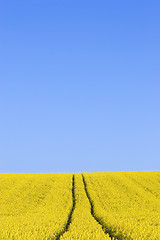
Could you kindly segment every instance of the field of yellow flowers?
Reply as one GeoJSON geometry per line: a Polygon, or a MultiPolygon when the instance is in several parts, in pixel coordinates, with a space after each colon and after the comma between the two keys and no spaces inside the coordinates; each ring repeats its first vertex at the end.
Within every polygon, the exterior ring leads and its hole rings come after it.
{"type": "Polygon", "coordinates": [[[70,173],[44,174],[0,174],[0,240],[50,240],[70,240],[75,239],[116,240],[160,240],[160,172],[124,172],[122,173],[78,173],[74,174],[70,173]]]}

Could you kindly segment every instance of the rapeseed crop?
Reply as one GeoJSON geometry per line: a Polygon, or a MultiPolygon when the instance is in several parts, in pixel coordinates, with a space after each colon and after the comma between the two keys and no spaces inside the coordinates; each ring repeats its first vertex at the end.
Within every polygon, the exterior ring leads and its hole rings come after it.
{"type": "Polygon", "coordinates": [[[60,239],[60,240],[81,239],[102,239],[107,240],[111,239],[107,233],[106,235],[102,229],[102,227],[95,219],[91,214],[91,206],[85,192],[84,185],[82,177],[83,176],[79,173],[74,175],[74,186],[75,204],[75,208],[73,212],[71,220],[71,224],[69,226],[68,231],[65,232],[60,239]]]}
{"type": "Polygon", "coordinates": [[[149,240],[160,240],[160,172],[140,172],[134,173],[130,172],[126,173],[83,173],[85,179],[89,196],[93,204],[94,213],[101,223],[104,228],[109,232],[111,236],[118,239],[149,240]]]}
{"type": "Polygon", "coordinates": [[[125,172],[123,173],[79,173],[73,174],[69,173],[55,174],[0,174],[0,240],[76,240],[80,239],[85,240],[108,240],[160,240],[160,172],[125,172]]]}
{"type": "Polygon", "coordinates": [[[44,239],[56,239],[57,235],[64,229],[68,218],[68,215],[72,207],[72,174],[1,174],[0,177],[0,239],[6,240],[10,239],[21,240],[44,239]]]}

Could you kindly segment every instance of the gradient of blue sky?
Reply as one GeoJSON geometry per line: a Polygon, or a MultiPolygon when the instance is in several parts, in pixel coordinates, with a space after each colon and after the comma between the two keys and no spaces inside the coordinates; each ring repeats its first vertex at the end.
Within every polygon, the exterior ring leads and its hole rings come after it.
{"type": "Polygon", "coordinates": [[[23,172],[57,172],[112,171],[135,171],[160,170],[160,13],[160,1],[134,0],[128,1],[108,0],[103,1],[87,0],[75,1],[49,0],[45,1],[39,0],[16,1],[2,0],[0,4],[0,110],[0,173],[23,172]]]}

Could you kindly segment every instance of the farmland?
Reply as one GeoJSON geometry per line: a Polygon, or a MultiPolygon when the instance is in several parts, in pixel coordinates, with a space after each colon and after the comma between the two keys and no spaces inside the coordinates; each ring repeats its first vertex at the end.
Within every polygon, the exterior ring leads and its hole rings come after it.
{"type": "Polygon", "coordinates": [[[160,172],[124,172],[122,173],[78,173],[74,174],[70,173],[54,174],[0,174],[0,240],[12,239],[16,240],[43,239],[67,240],[72,239],[97,239],[138,240],[146,239],[153,240],[160,240],[160,172]]]}

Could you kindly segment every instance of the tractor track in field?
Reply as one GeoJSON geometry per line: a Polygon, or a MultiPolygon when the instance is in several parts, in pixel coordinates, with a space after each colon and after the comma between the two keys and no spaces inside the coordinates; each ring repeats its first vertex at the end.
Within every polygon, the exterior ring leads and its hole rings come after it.
{"type": "Polygon", "coordinates": [[[98,223],[99,224],[102,226],[102,229],[106,235],[107,233],[111,239],[118,240],[122,239],[123,238],[119,238],[116,236],[115,238],[115,236],[112,231],[111,231],[104,226],[94,212],[94,207],[93,202],[90,197],[89,193],[87,189],[87,184],[84,176],[83,175],[82,173],[83,184],[84,182],[84,187],[86,194],[87,197],[90,203],[91,207],[91,214],[93,217],[98,223]]]}
{"type": "MultiPolygon", "coordinates": [[[[98,225],[99,223],[102,227],[102,229],[106,235],[107,233],[111,239],[118,240],[123,239],[123,238],[115,236],[112,231],[111,231],[104,226],[99,219],[95,214],[94,211],[94,207],[93,202],[90,197],[89,193],[87,189],[87,184],[84,176],[81,174],[82,175],[82,179],[84,186],[85,194],[86,192],[86,197],[88,198],[91,208],[91,213],[92,217],[97,221],[98,225]]],[[[72,217],[74,210],[76,206],[75,195],[75,177],[73,173],[72,184],[72,202],[73,200],[72,208],[68,216],[68,219],[66,224],[63,230],[57,234],[55,238],[53,239],[59,240],[62,235],[69,230],[69,227],[72,221],[72,217]]]]}
{"type": "Polygon", "coordinates": [[[55,239],[58,240],[59,240],[62,235],[66,232],[68,231],[70,223],[71,223],[72,219],[73,212],[75,208],[75,203],[76,205],[75,200],[75,177],[73,173],[72,184],[72,200],[73,202],[71,210],[68,216],[68,219],[66,224],[63,230],[59,233],[57,235],[55,239]]]}

